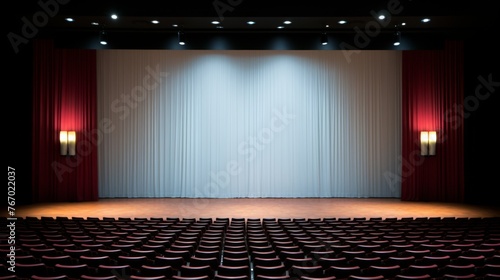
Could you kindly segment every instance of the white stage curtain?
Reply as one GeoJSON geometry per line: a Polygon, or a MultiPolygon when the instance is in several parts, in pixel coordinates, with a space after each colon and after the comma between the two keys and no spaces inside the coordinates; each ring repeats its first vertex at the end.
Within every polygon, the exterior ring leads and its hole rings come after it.
{"type": "Polygon", "coordinates": [[[394,176],[401,173],[401,51],[363,51],[348,54],[335,50],[329,51],[209,50],[98,50],[98,113],[100,142],[98,147],[99,193],[100,198],[123,197],[247,198],[260,197],[400,197],[400,180],[394,180],[394,176]]]}

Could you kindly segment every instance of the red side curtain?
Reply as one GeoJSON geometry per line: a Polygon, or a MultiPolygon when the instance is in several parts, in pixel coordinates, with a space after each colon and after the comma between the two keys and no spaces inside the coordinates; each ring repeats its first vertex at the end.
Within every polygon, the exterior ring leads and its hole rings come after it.
{"type": "Polygon", "coordinates": [[[464,79],[463,59],[464,55],[463,42],[459,41],[448,41],[443,50],[426,50],[404,51],[402,59],[403,76],[402,81],[403,90],[402,105],[403,136],[402,141],[402,190],[401,199],[411,201],[429,201],[464,202],[464,124],[463,119],[464,79]],[[437,130],[437,147],[435,156],[420,156],[420,134],[422,130],[437,130]]]}
{"type": "Polygon", "coordinates": [[[97,140],[93,136],[97,130],[96,50],[62,49],[57,49],[51,41],[45,40],[34,41],[33,107],[32,178],[33,202],[83,201],[92,201],[98,199],[97,140]],[[60,154],[59,134],[60,130],[72,130],[76,132],[76,156],[64,156],[60,154]]]}

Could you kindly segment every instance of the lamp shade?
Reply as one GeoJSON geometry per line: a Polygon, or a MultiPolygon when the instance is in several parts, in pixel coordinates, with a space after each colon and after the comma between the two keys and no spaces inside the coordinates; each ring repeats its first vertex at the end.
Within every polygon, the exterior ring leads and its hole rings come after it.
{"type": "Polygon", "coordinates": [[[66,131],[60,131],[60,137],[59,135],[60,145],[60,154],[63,155],[67,155],[68,147],[68,132],[66,131]]]}
{"type": "Polygon", "coordinates": [[[68,131],[67,141],[68,143],[68,153],[70,156],[74,156],[76,153],[76,132],[74,131],[68,131]]]}
{"type": "Polygon", "coordinates": [[[436,150],[437,136],[437,132],[435,131],[429,131],[429,152],[428,150],[429,155],[436,155],[436,150]]]}

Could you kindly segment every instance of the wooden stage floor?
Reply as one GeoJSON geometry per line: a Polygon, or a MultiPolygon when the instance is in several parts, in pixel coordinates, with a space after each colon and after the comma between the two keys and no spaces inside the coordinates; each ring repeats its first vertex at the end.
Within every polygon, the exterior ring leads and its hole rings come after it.
{"type": "Polygon", "coordinates": [[[357,217],[376,218],[432,217],[500,217],[500,207],[438,202],[416,202],[402,201],[396,198],[250,198],[216,199],[159,198],[121,198],[119,199],[102,199],[92,202],[74,202],[34,204],[18,206],[16,210],[16,217],[96,217],[100,218],[107,217],[117,218],[121,217],[140,218],[162,217],[197,218],[313,218],[339,217],[352,218],[357,217]]]}

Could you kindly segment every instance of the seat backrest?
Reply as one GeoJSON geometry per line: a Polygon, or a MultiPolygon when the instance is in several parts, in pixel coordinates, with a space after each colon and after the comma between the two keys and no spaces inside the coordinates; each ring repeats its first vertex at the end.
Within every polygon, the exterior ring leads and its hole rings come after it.
{"type": "Polygon", "coordinates": [[[299,278],[303,276],[317,277],[321,277],[324,276],[323,270],[322,266],[318,265],[306,266],[296,265],[292,265],[290,269],[289,270],[289,275],[293,277],[299,278]]]}
{"type": "Polygon", "coordinates": [[[182,265],[179,271],[180,272],[179,276],[190,277],[194,277],[207,276],[211,278],[213,277],[214,273],[212,269],[209,265],[199,266],[194,266],[182,265]]]}
{"type": "Polygon", "coordinates": [[[345,266],[331,266],[324,271],[325,272],[325,276],[334,276],[337,278],[347,278],[351,275],[361,275],[362,270],[359,266],[355,266],[347,265],[345,266]]]}
{"type": "Polygon", "coordinates": [[[411,265],[405,270],[405,274],[408,275],[412,275],[416,276],[417,275],[423,275],[427,274],[431,276],[432,277],[437,277],[439,272],[439,267],[435,264],[431,264],[433,265],[411,265]]]}
{"type": "Polygon", "coordinates": [[[254,275],[258,275],[277,276],[281,276],[285,275],[287,270],[283,264],[279,264],[281,265],[273,266],[264,266],[258,265],[254,266],[254,275]]]}
{"type": "Polygon", "coordinates": [[[171,266],[165,265],[167,266],[157,266],[143,265],[140,269],[140,274],[144,276],[160,276],[162,275],[167,277],[168,278],[172,277],[174,274],[174,270],[171,266]]]}
{"type": "Polygon", "coordinates": [[[219,265],[219,266],[217,270],[217,274],[225,276],[246,276],[250,277],[250,266],[246,265],[240,266],[235,266],[219,265]]]}
{"type": "Polygon", "coordinates": [[[476,268],[474,264],[467,264],[461,265],[449,264],[451,265],[446,265],[442,270],[442,274],[457,275],[464,275],[475,274],[476,270],[475,268],[476,268]]]}
{"type": "Polygon", "coordinates": [[[15,266],[16,274],[19,278],[28,278],[28,279],[33,275],[43,276],[47,276],[48,274],[48,270],[45,264],[43,263],[26,263],[24,264],[20,263],[16,263],[16,268],[15,266]]]}
{"type": "Polygon", "coordinates": [[[78,264],[68,265],[60,264],[56,264],[54,267],[54,273],[60,275],[66,275],[71,278],[79,278],[81,275],[86,274],[90,271],[88,265],[84,264],[78,264]]]}
{"type": "Polygon", "coordinates": [[[203,276],[194,276],[188,277],[190,276],[173,275],[172,278],[172,279],[177,280],[209,280],[211,279],[210,276],[205,275],[203,276]]]}

